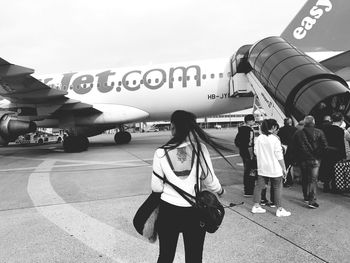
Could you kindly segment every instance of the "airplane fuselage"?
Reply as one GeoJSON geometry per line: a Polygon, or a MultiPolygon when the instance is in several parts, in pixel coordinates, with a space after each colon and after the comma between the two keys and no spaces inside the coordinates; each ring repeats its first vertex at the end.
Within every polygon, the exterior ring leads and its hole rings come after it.
{"type": "Polygon", "coordinates": [[[195,113],[198,117],[218,114],[235,111],[251,106],[252,98],[230,98],[229,93],[229,83],[231,75],[230,59],[214,60],[157,65],[99,70],[40,76],[35,76],[50,87],[67,91],[70,98],[94,105],[121,105],[133,107],[149,113],[147,120],[161,120],[168,119],[171,113],[178,109],[184,109],[195,113]]]}

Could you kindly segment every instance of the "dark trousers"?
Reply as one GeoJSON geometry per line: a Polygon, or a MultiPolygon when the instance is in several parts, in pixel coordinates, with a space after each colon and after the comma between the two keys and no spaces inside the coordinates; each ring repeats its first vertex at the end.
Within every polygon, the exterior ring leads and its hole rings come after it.
{"type": "Polygon", "coordinates": [[[169,263],[173,262],[175,255],[179,233],[183,232],[183,236],[185,251],[185,263],[201,263],[202,261],[203,246],[206,232],[201,228],[195,208],[191,207],[181,207],[175,206],[161,200],[157,224],[158,224],[158,230],[160,251],[157,263],[169,263]]]}
{"type": "Polygon", "coordinates": [[[305,160],[307,161],[302,161],[300,165],[302,174],[302,188],[304,199],[304,200],[308,200],[310,202],[314,202],[316,199],[317,185],[320,162],[319,160],[305,160]]]}
{"type": "Polygon", "coordinates": [[[244,175],[243,179],[244,189],[244,194],[251,195],[253,195],[254,191],[255,179],[256,179],[255,176],[251,176],[251,171],[253,168],[252,166],[253,164],[252,160],[248,158],[244,158],[242,157],[244,168],[244,175]]]}
{"type": "Polygon", "coordinates": [[[328,157],[323,159],[320,168],[320,172],[319,170],[320,177],[319,179],[324,182],[324,190],[335,190],[335,171],[334,167],[337,162],[337,160],[334,160],[332,157],[328,156],[326,156],[328,157]]]}

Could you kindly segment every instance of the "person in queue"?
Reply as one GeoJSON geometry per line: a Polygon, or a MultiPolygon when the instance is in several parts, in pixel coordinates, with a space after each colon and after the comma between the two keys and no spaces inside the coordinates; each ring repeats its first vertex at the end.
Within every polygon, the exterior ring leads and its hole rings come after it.
{"type": "Polygon", "coordinates": [[[320,206],[316,201],[317,184],[320,164],[321,159],[328,146],[327,141],[324,134],[322,130],[315,128],[315,120],[313,116],[309,115],[304,118],[304,128],[296,132],[293,141],[293,152],[297,162],[301,168],[302,178],[302,188],[304,200],[310,208],[316,208],[320,206]]]}
{"type": "Polygon", "coordinates": [[[261,133],[256,140],[254,150],[257,160],[258,179],[254,191],[254,204],[252,208],[252,213],[264,213],[267,211],[260,206],[261,192],[265,187],[266,178],[271,179],[271,186],[274,192],[274,201],[277,207],[276,216],[279,217],[291,216],[291,212],[285,210],[282,206],[281,198],[282,194],[282,183],[283,179],[286,175],[286,169],[284,161],[282,146],[279,138],[275,134],[279,127],[277,121],[273,119],[267,119],[262,122],[261,127],[261,133]]]}
{"type": "MultiPolygon", "coordinates": [[[[209,190],[216,193],[220,196],[225,192],[215,174],[208,150],[206,145],[210,146],[228,162],[220,150],[229,150],[222,144],[218,142],[199,127],[196,121],[195,115],[189,112],[181,110],[176,110],[171,117],[171,128],[172,138],[166,143],[155,151],[153,162],[153,170],[162,177],[166,177],[169,181],[190,194],[195,195],[195,186],[199,186],[203,185],[209,190]]],[[[176,250],[179,233],[183,234],[184,245],[185,249],[185,258],[187,263],[197,263],[202,262],[203,246],[205,238],[205,231],[200,225],[199,219],[196,213],[197,210],[193,207],[175,190],[168,184],[164,183],[164,181],[152,174],[152,191],[157,192],[162,192],[158,218],[159,254],[158,263],[164,263],[173,262],[176,250]]]]}
{"type": "Polygon", "coordinates": [[[239,153],[242,159],[244,168],[243,180],[244,190],[244,196],[248,197],[253,195],[255,182],[255,176],[252,176],[252,170],[255,169],[256,164],[256,160],[255,160],[253,151],[254,147],[254,131],[252,127],[255,123],[255,118],[253,114],[249,114],[244,117],[244,124],[238,128],[238,132],[235,138],[235,144],[239,149],[239,153]]]}
{"type": "Polygon", "coordinates": [[[347,144],[350,136],[341,126],[343,122],[343,116],[340,112],[336,112],[331,115],[332,124],[324,127],[322,129],[325,135],[328,145],[327,151],[326,151],[321,165],[320,172],[320,180],[324,182],[323,192],[336,192],[335,181],[335,174],[334,167],[337,162],[341,160],[346,159],[346,142],[347,144]]]}
{"type": "MultiPolygon", "coordinates": [[[[293,122],[291,118],[289,117],[288,117],[284,119],[284,126],[279,129],[277,133],[281,141],[282,145],[286,150],[284,156],[285,163],[286,167],[289,167],[292,163],[292,152],[288,149],[290,148],[293,136],[297,130],[297,128],[293,126],[293,122]]],[[[293,179],[290,173],[287,176],[286,180],[283,184],[284,187],[288,187],[292,185],[293,185],[293,179]]]]}

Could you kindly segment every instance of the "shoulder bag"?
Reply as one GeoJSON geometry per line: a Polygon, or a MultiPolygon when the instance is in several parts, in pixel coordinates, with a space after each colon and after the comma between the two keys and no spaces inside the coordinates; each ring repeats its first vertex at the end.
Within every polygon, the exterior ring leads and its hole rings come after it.
{"type": "Polygon", "coordinates": [[[171,186],[188,202],[197,210],[200,226],[204,229],[209,233],[213,233],[217,231],[221,224],[223,220],[225,213],[223,205],[219,201],[216,196],[216,195],[211,192],[206,190],[202,191],[196,191],[196,197],[188,193],[172,183],[166,179],[166,176],[162,177],[153,171],[153,174],[171,186]]]}

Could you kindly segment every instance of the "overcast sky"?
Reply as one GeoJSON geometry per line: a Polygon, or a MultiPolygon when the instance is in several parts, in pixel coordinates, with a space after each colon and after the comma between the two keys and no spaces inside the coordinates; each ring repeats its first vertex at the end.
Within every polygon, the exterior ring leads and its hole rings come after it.
{"type": "Polygon", "coordinates": [[[111,68],[125,66],[142,65],[205,59],[230,57],[241,45],[253,43],[267,36],[280,35],[284,29],[306,1],[302,0],[146,0],[33,0],[2,1],[0,21],[0,57],[15,64],[35,69],[36,74],[65,72],[80,70],[111,68]]]}

